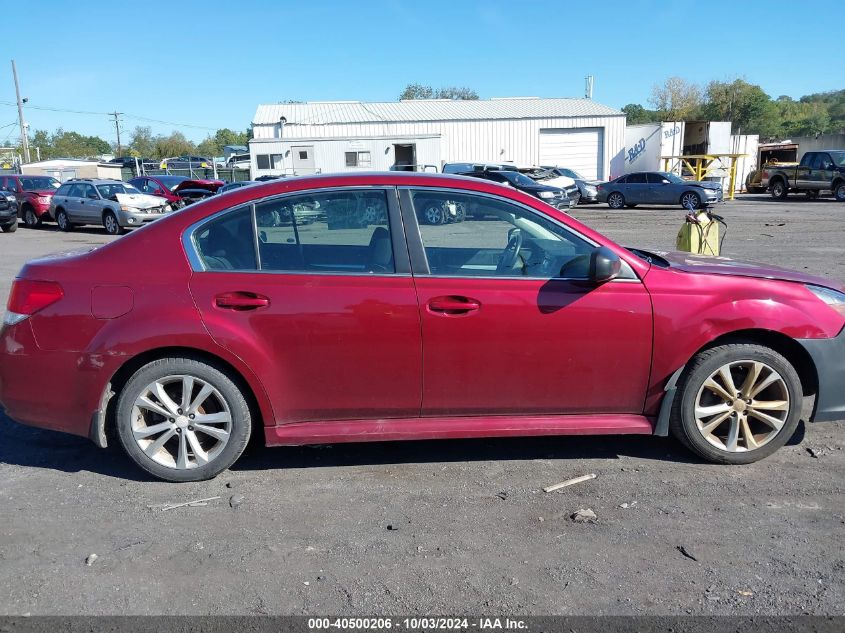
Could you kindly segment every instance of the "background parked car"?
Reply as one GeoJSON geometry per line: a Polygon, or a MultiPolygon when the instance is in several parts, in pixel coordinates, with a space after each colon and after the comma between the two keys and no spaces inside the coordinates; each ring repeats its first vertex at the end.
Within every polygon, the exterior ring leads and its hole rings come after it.
{"type": "Polygon", "coordinates": [[[520,167],[519,171],[536,181],[549,186],[557,187],[564,190],[569,198],[575,201],[576,205],[580,200],[580,191],[574,179],[568,176],[562,175],[555,170],[547,167],[520,167]]]}
{"type": "Polygon", "coordinates": [[[512,187],[540,199],[556,208],[563,209],[568,209],[574,206],[576,201],[568,197],[567,193],[562,189],[536,182],[531,178],[515,170],[485,170],[468,172],[461,175],[485,179],[512,187]]]}
{"type": "Polygon", "coordinates": [[[597,186],[599,202],[606,202],[610,208],[619,209],[626,207],[632,208],[640,204],[679,205],[688,209],[697,209],[705,205],[711,205],[722,201],[723,197],[721,185],[717,182],[707,182],[687,181],[674,174],[666,172],[633,172],[606,183],[597,186]]]}
{"type": "Polygon", "coordinates": [[[573,179],[579,191],[580,195],[579,204],[594,203],[598,203],[598,192],[597,187],[603,181],[595,180],[589,180],[576,171],[568,168],[555,166],[556,167],[543,167],[555,174],[573,179]]]}
{"type": "Polygon", "coordinates": [[[49,212],[50,203],[55,192],[61,184],[57,179],[47,176],[8,175],[0,178],[0,187],[3,191],[13,194],[16,199],[16,209],[19,217],[24,220],[25,225],[30,228],[34,228],[40,225],[43,220],[50,219],[49,212]]]}
{"type": "Polygon", "coordinates": [[[451,163],[445,163],[442,168],[442,173],[449,174],[465,174],[474,171],[496,170],[509,171],[517,171],[517,167],[512,164],[481,163],[477,162],[455,162],[451,163]]]}
{"type": "Polygon", "coordinates": [[[174,208],[178,209],[200,198],[212,195],[218,191],[225,183],[219,180],[199,179],[190,179],[184,176],[168,175],[157,175],[155,176],[143,176],[132,179],[128,182],[143,193],[163,198],[174,208]]]}
{"type": "Polygon", "coordinates": [[[765,166],[762,171],[761,180],[761,187],[769,189],[775,199],[785,199],[790,192],[804,192],[809,198],[817,198],[822,191],[831,191],[837,201],[845,201],[845,150],[805,152],[797,166],[765,166]]]}
{"type": "Polygon", "coordinates": [[[222,194],[232,190],[251,185],[258,184],[258,181],[240,181],[238,182],[228,183],[219,188],[217,191],[218,194],[222,194]]]}
{"type": "Polygon", "coordinates": [[[250,169],[251,165],[251,161],[249,152],[244,154],[232,154],[227,160],[225,166],[226,168],[243,169],[250,169]]]}
{"type": "Polygon", "coordinates": [[[89,224],[102,224],[109,235],[121,235],[127,227],[137,227],[154,220],[171,211],[171,207],[161,198],[142,193],[130,184],[118,180],[100,179],[78,179],[65,182],[56,192],[53,198],[50,212],[62,231],[71,231],[75,226],[89,224]]]}
{"type": "Polygon", "coordinates": [[[18,211],[15,197],[10,193],[4,191],[0,193],[0,231],[11,233],[17,230],[18,211]]]}
{"type": "Polygon", "coordinates": [[[187,155],[176,157],[163,159],[159,164],[159,169],[209,169],[213,168],[213,160],[207,157],[187,155]]]}

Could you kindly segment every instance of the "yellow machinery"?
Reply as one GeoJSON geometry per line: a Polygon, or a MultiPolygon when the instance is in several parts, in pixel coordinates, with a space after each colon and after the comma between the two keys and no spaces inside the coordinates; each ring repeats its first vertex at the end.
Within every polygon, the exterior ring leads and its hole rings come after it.
{"type": "Polygon", "coordinates": [[[678,250],[696,254],[716,256],[720,255],[721,242],[720,237],[720,224],[727,227],[722,217],[711,213],[707,210],[693,211],[686,216],[685,221],[677,235],[676,246],[678,250]]]}
{"type": "Polygon", "coordinates": [[[724,194],[724,199],[733,200],[736,184],[737,159],[747,157],[747,154],[708,154],[702,155],[663,156],[664,166],[664,171],[669,172],[691,173],[694,180],[701,181],[717,172],[727,169],[729,182],[728,187],[724,194]],[[730,160],[726,168],[725,160],[730,160]]]}

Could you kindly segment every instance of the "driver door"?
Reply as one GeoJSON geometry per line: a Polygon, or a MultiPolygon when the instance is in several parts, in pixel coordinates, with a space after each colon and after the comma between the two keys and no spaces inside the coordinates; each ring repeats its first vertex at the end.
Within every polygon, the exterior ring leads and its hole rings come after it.
{"type": "Polygon", "coordinates": [[[488,194],[426,189],[406,189],[401,197],[417,292],[423,340],[423,416],[448,416],[501,414],[641,413],[648,381],[652,340],[652,313],[649,295],[635,274],[625,265],[629,278],[591,287],[585,281],[592,242],[528,207],[488,194]],[[463,221],[435,226],[419,221],[430,206],[439,204],[461,205],[463,221]]]}

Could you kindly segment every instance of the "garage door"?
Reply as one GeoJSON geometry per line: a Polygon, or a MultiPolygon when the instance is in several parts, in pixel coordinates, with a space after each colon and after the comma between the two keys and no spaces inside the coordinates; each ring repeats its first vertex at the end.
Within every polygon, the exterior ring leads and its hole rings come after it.
{"type": "Polygon", "coordinates": [[[539,145],[539,165],[567,167],[580,173],[587,179],[604,179],[603,134],[603,128],[576,128],[574,129],[546,129],[540,130],[539,145]]]}

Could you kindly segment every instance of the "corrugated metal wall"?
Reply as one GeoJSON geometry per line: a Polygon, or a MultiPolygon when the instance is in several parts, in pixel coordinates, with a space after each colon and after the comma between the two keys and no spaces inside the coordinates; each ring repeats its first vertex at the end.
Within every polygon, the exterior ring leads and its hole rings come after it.
{"type": "MultiPolygon", "coordinates": [[[[598,177],[609,178],[610,163],[624,152],[625,116],[597,116],[535,119],[411,122],[387,122],[352,124],[288,125],[284,128],[285,141],[297,139],[303,144],[314,144],[317,166],[324,172],[345,170],[342,148],[335,143],[358,139],[379,140],[383,142],[416,142],[418,146],[418,163],[424,162],[419,148],[424,138],[439,137],[439,159],[435,163],[467,161],[501,162],[508,161],[529,165],[537,164],[539,157],[539,129],[604,128],[603,173],[598,177]],[[317,147],[330,141],[331,145],[318,151],[317,147]]],[[[273,139],[279,135],[279,125],[255,125],[254,129],[255,141],[251,143],[251,154],[265,153],[261,139],[273,139]]],[[[374,153],[372,169],[381,169],[377,165],[374,153]]]]}

